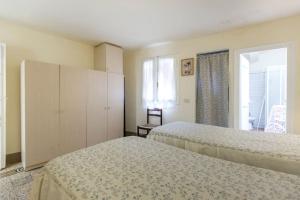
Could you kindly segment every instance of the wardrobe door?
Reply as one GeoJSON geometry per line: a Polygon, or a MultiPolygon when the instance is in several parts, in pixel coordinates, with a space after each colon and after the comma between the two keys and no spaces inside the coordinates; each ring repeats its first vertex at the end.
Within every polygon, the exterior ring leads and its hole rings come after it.
{"type": "Polygon", "coordinates": [[[123,136],[124,120],[124,76],[122,75],[112,73],[108,73],[108,139],[113,139],[118,138],[123,136]]]}
{"type": "Polygon", "coordinates": [[[23,166],[26,170],[37,166],[54,158],[59,155],[58,147],[59,135],[59,65],[30,61],[24,61],[21,65],[21,123],[22,157],[23,166]]]}
{"type": "Polygon", "coordinates": [[[87,89],[87,82],[88,70],[72,67],[60,66],[60,131],[61,139],[60,146],[62,154],[68,153],[76,150],[82,148],[86,147],[86,117],[87,89]]]}
{"type": "Polygon", "coordinates": [[[107,140],[107,109],[106,111],[107,105],[107,73],[99,71],[89,70],[88,75],[88,90],[87,113],[87,146],[91,146],[107,140]]]}
{"type": "Polygon", "coordinates": [[[122,48],[107,44],[106,47],[106,68],[108,72],[113,73],[123,74],[123,50],[122,48]]]}
{"type": "Polygon", "coordinates": [[[94,55],[95,69],[105,71],[110,73],[114,73],[123,74],[123,49],[119,47],[105,43],[102,44],[95,47],[94,55]]]}

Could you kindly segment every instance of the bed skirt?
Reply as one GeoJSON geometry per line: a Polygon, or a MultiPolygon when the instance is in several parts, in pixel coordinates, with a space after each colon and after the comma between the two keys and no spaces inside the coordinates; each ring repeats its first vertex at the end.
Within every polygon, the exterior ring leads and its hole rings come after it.
{"type": "Polygon", "coordinates": [[[257,167],[279,171],[297,175],[300,175],[300,163],[292,160],[287,160],[280,158],[258,154],[252,152],[242,151],[237,150],[223,147],[219,147],[190,141],[173,137],[164,136],[160,135],[150,134],[147,138],[170,145],[174,146],[191,151],[201,154],[226,160],[249,165],[257,167]]]}
{"type": "Polygon", "coordinates": [[[59,186],[54,180],[49,173],[45,172],[44,173],[36,177],[35,178],[32,185],[30,195],[30,200],[72,200],[72,197],[65,191],[63,187],[59,186]]]}

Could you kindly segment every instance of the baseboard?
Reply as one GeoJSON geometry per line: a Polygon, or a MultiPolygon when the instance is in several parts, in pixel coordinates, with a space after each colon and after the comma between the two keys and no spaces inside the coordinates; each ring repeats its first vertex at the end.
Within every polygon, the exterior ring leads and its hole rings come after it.
{"type": "Polygon", "coordinates": [[[125,133],[125,137],[130,136],[134,136],[138,135],[134,132],[126,131],[125,133]]]}
{"type": "Polygon", "coordinates": [[[6,157],[6,165],[16,164],[17,163],[21,162],[21,152],[15,152],[17,153],[7,154],[6,157]]]}
{"type": "Polygon", "coordinates": [[[39,168],[44,167],[44,165],[48,162],[45,162],[38,164],[28,167],[27,167],[23,169],[27,172],[28,171],[34,170],[39,168]]]}

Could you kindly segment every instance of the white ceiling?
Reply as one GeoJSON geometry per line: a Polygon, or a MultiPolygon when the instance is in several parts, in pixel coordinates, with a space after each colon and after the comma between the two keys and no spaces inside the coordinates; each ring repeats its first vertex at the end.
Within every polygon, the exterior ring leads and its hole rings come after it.
{"type": "Polygon", "coordinates": [[[90,43],[95,44],[105,41],[117,44],[127,48],[141,47],[156,43],[181,39],[224,30],[249,24],[261,22],[300,13],[300,0],[0,0],[0,18],[14,21],[40,29],[62,34],[66,36],[82,40],[90,43]]]}

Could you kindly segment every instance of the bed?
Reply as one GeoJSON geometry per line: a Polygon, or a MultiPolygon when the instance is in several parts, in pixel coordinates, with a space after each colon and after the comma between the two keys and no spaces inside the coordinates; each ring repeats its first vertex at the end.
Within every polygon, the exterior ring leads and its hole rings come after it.
{"type": "Polygon", "coordinates": [[[273,171],[227,161],[206,156],[154,141],[136,137],[127,137],[110,141],[68,154],[57,158],[49,162],[45,167],[43,175],[34,179],[31,195],[31,199],[48,200],[69,200],[73,199],[80,200],[88,200],[103,199],[107,200],[132,199],[138,200],[147,199],[165,200],[178,199],[193,199],[197,200],[216,199],[228,200],[239,199],[254,199],[274,200],[299,199],[300,195],[300,177],[293,175],[273,171]]]}
{"type": "Polygon", "coordinates": [[[195,152],[222,159],[250,165],[263,168],[270,169],[293,174],[300,175],[300,136],[291,134],[279,134],[259,132],[252,132],[206,125],[183,122],[174,122],[153,129],[147,137],[149,139],[161,142],[188,150],[195,152]]]}

